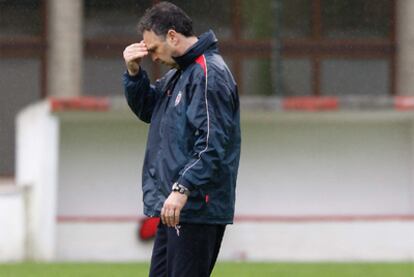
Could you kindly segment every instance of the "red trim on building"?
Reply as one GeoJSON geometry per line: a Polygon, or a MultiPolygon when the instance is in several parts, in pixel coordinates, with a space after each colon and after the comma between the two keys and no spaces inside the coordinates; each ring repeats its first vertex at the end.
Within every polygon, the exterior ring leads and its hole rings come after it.
{"type": "Polygon", "coordinates": [[[49,101],[52,112],[69,111],[108,111],[110,107],[110,103],[108,98],[104,97],[105,98],[91,97],[85,97],[63,98],[57,98],[51,97],[53,98],[49,98],[49,101]]]}
{"type": "Polygon", "coordinates": [[[394,108],[397,110],[403,111],[408,110],[414,110],[414,97],[412,96],[396,96],[394,99],[394,108]]]}
{"type": "Polygon", "coordinates": [[[282,99],[282,106],[284,110],[297,110],[314,111],[339,110],[339,102],[337,97],[313,97],[290,97],[282,99]]]}
{"type": "Polygon", "coordinates": [[[104,215],[97,216],[85,215],[63,215],[61,216],[57,216],[56,220],[60,223],[105,223],[126,222],[138,222],[143,220],[147,217],[129,216],[117,215],[112,216],[104,215]]]}
{"type": "MultiPolygon", "coordinates": [[[[320,97],[305,96],[301,97],[296,97],[276,98],[281,104],[274,108],[275,111],[304,111],[315,112],[347,110],[368,110],[371,108],[389,110],[406,111],[414,110],[414,96],[403,96],[389,97],[384,103],[384,98],[380,101],[375,101],[375,97],[369,104],[366,98],[355,98],[350,103],[349,99],[342,99],[339,97],[330,97],[326,96],[320,97]]],[[[109,111],[111,108],[111,97],[84,97],[62,98],[51,97],[48,101],[49,101],[52,112],[73,111],[109,111]]],[[[205,60],[202,55],[196,60],[205,71],[206,69],[205,60]]]]}
{"type": "Polygon", "coordinates": [[[272,215],[267,216],[257,215],[244,215],[236,216],[235,221],[240,222],[263,222],[267,223],[290,222],[340,222],[361,221],[365,222],[380,221],[414,221],[414,215],[397,215],[392,214],[388,215],[301,215],[294,216],[272,215]]]}
{"type": "MultiPolygon", "coordinates": [[[[414,214],[401,215],[397,214],[387,214],[383,215],[239,215],[235,216],[235,222],[252,222],[275,223],[284,223],[295,222],[299,223],[310,222],[343,222],[360,221],[364,222],[397,221],[414,221],[414,214]]],[[[62,223],[101,223],[132,222],[140,222],[148,217],[128,216],[91,216],[86,215],[82,216],[57,216],[57,222],[62,223]]]]}

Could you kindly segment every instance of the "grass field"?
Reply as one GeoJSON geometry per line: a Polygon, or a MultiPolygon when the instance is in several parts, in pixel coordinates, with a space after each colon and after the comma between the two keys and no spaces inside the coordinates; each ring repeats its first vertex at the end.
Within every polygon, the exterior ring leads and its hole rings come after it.
{"type": "MultiPolygon", "coordinates": [[[[225,263],[218,263],[212,275],[214,277],[266,277],[270,276],[279,277],[414,277],[414,263],[225,263]]],[[[32,277],[92,277],[147,276],[148,268],[148,264],[140,263],[55,263],[47,264],[25,263],[23,264],[0,264],[0,277],[6,277],[25,276],[32,277]]]]}

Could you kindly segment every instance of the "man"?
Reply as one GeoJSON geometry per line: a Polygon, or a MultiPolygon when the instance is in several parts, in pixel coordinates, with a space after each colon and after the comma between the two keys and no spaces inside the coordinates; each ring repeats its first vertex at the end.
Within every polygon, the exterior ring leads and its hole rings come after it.
{"type": "Polygon", "coordinates": [[[147,10],[140,22],[139,29],[143,36],[143,41],[127,46],[123,54],[127,69],[124,75],[124,83],[126,99],[132,111],[142,120],[150,125],[142,176],[142,183],[144,206],[144,213],[151,217],[162,217],[158,227],[151,260],[150,276],[158,276],[201,277],[210,275],[217,257],[226,225],[233,223],[236,180],[240,154],[239,100],[235,81],[217,49],[217,40],[212,30],[198,37],[194,35],[191,19],[178,7],[168,2],[162,2],[147,10]],[[155,62],[159,62],[172,67],[165,75],[152,86],[140,63],[147,54],[155,62]]]}

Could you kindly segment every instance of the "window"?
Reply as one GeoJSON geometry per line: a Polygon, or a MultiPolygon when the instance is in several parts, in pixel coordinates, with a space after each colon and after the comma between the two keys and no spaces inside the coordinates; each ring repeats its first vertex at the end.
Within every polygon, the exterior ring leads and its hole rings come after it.
{"type": "Polygon", "coordinates": [[[275,6],[275,2],[271,0],[254,1],[244,0],[242,3],[242,9],[243,31],[243,38],[248,39],[271,39],[274,34],[275,26],[277,22],[277,18],[274,16],[275,6]]]}
{"type": "Polygon", "coordinates": [[[152,0],[124,0],[120,1],[102,0],[84,0],[84,7],[85,18],[84,27],[84,36],[87,40],[92,38],[109,40],[114,39],[119,39],[120,37],[137,38],[137,24],[140,17],[144,14],[145,10],[151,6],[152,0]]]}
{"type": "Polygon", "coordinates": [[[212,0],[195,1],[181,0],[171,0],[171,2],[177,5],[185,11],[193,20],[194,28],[197,35],[198,35],[212,29],[220,40],[230,38],[232,33],[231,26],[231,12],[233,8],[230,1],[212,0]]]}
{"type": "MultiPolygon", "coordinates": [[[[289,79],[292,79],[287,71],[292,69],[285,64],[285,59],[308,59],[310,68],[306,72],[302,72],[304,79],[301,83],[308,84],[309,76],[311,77],[310,86],[295,87],[293,94],[306,95],[387,95],[394,94],[394,79],[395,39],[394,20],[395,1],[391,0],[334,0],[292,1],[284,0],[282,10],[283,23],[281,36],[282,52],[281,50],[283,69],[283,84],[290,83],[289,79]],[[308,21],[310,28],[304,27],[308,21]],[[293,21],[297,18],[297,22],[293,21]]],[[[283,85],[280,95],[292,95],[291,86],[283,85]]],[[[295,79],[295,84],[299,84],[299,79],[295,79]]]]}
{"type": "Polygon", "coordinates": [[[311,1],[307,0],[284,0],[279,2],[280,3],[281,15],[282,20],[280,21],[281,27],[281,38],[303,38],[310,37],[311,33],[311,1]]]}
{"type": "Polygon", "coordinates": [[[390,66],[388,61],[384,59],[367,59],[363,60],[357,59],[327,59],[322,61],[321,67],[322,71],[321,89],[324,95],[348,95],[352,94],[363,95],[386,95],[390,89],[390,66]]]}
{"type": "Polygon", "coordinates": [[[15,166],[15,118],[18,112],[24,107],[39,99],[40,77],[38,68],[40,67],[40,60],[36,58],[2,58],[0,61],[0,69],[2,73],[0,76],[0,86],[2,90],[1,94],[0,123],[0,172],[0,176],[14,176],[15,166]]]}
{"type": "Polygon", "coordinates": [[[229,58],[233,59],[234,71],[240,87],[240,93],[246,95],[275,95],[279,96],[320,95],[387,95],[394,94],[395,34],[394,28],[395,0],[369,0],[365,1],[353,0],[271,0],[258,1],[233,0],[232,27],[233,36],[230,42],[221,42],[227,46],[222,48],[229,58]],[[373,79],[361,79],[363,75],[355,73],[371,70],[368,75],[373,79]],[[276,49],[277,53],[272,53],[272,49],[276,49]]]}
{"type": "Polygon", "coordinates": [[[386,0],[367,0],[363,1],[357,0],[322,0],[322,32],[324,37],[331,38],[343,38],[347,39],[352,38],[386,38],[390,37],[391,31],[390,25],[391,23],[390,19],[392,16],[392,1],[386,0]]]}
{"type": "Polygon", "coordinates": [[[12,0],[0,0],[0,38],[9,38],[19,36],[39,36],[41,33],[41,5],[40,0],[22,0],[18,1],[12,0]]]}
{"type": "MultiPolygon", "coordinates": [[[[383,76],[385,90],[381,90],[381,94],[394,94],[394,20],[395,0],[389,0],[265,0],[261,1],[239,0],[220,1],[216,0],[197,1],[171,0],[182,8],[194,19],[196,33],[199,34],[209,29],[213,29],[219,39],[219,46],[228,63],[232,63],[233,72],[239,84],[241,94],[290,96],[295,95],[341,95],[345,92],[328,85],[332,73],[325,68],[332,68],[332,63],[347,66],[339,70],[358,71],[362,63],[370,63],[375,60],[381,60],[387,68],[380,67],[382,71],[378,76],[383,76]],[[253,77],[256,81],[254,87],[243,83],[250,83],[253,77]],[[279,55],[272,55],[272,49],[277,49],[279,55]],[[342,61],[351,60],[350,64],[332,61],[342,61]]],[[[120,80],[114,74],[116,70],[123,70],[121,63],[116,62],[125,46],[140,39],[137,35],[136,28],[138,21],[148,7],[158,1],[150,0],[124,0],[120,1],[100,0],[84,0],[84,32],[86,48],[85,72],[91,76],[89,72],[100,72],[105,83],[117,84],[120,80]]],[[[1,38],[9,34],[21,34],[37,37],[41,36],[41,24],[42,2],[25,0],[19,1],[1,0],[1,21],[1,38]]],[[[118,94],[113,86],[103,85],[101,90],[98,85],[91,84],[97,80],[91,79],[84,80],[84,90],[86,94],[99,95],[109,95],[118,94]]],[[[151,76],[158,78],[165,69],[149,64],[147,68],[151,76]]],[[[354,88],[362,82],[355,75],[351,75],[347,82],[354,83],[354,88]]],[[[364,94],[376,95],[380,90],[363,89],[364,94]]],[[[347,90],[346,94],[360,94],[361,90],[347,90]]]]}
{"type": "Polygon", "coordinates": [[[312,64],[309,59],[297,58],[284,58],[282,64],[282,72],[283,76],[282,78],[283,84],[282,82],[283,87],[282,88],[283,96],[300,96],[311,95],[312,92],[311,87],[311,70],[312,64]]]}
{"type": "Polygon", "coordinates": [[[272,71],[271,68],[272,67],[270,59],[258,58],[252,59],[244,59],[243,68],[243,80],[241,88],[245,96],[246,95],[259,95],[257,94],[266,95],[272,95],[273,93],[272,71]]]}
{"type": "Polygon", "coordinates": [[[14,175],[15,169],[15,117],[20,110],[27,105],[41,98],[41,85],[42,79],[41,75],[43,46],[42,48],[42,12],[43,6],[41,0],[22,0],[18,1],[10,0],[0,0],[0,73],[0,84],[2,101],[0,101],[0,171],[0,177],[9,177],[14,175]]]}

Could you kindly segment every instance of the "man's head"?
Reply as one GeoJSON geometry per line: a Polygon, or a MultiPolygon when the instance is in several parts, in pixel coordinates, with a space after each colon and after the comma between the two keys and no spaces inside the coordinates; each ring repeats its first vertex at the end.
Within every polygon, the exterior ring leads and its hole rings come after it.
{"type": "Polygon", "coordinates": [[[138,28],[143,37],[144,41],[153,60],[156,61],[161,62],[170,66],[175,66],[175,62],[172,57],[178,56],[182,54],[186,38],[194,37],[193,27],[191,18],[182,10],[173,4],[168,2],[160,2],[160,3],[147,10],[139,23],[138,28]]]}
{"type": "Polygon", "coordinates": [[[175,5],[169,2],[160,2],[151,8],[147,10],[142,18],[139,23],[138,28],[140,33],[142,34],[146,31],[153,31],[157,35],[165,38],[169,30],[174,30],[179,33],[187,37],[194,36],[193,25],[191,18],[181,9],[175,5]]]}

